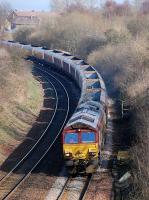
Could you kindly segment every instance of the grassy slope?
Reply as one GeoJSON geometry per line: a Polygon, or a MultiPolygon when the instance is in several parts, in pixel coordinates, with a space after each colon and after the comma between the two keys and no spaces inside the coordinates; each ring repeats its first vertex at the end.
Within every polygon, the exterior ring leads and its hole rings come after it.
{"type": "Polygon", "coordinates": [[[38,81],[34,79],[31,73],[31,64],[24,61],[20,59],[18,53],[14,52],[9,52],[5,49],[0,49],[0,61],[1,59],[0,66],[0,165],[4,161],[9,154],[23,141],[26,135],[32,126],[32,125],[39,113],[42,103],[43,99],[42,94],[42,90],[41,86],[38,81]]]}

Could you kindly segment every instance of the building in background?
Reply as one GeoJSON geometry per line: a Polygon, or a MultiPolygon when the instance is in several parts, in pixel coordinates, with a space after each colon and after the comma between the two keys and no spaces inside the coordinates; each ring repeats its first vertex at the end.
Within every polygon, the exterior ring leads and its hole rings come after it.
{"type": "Polygon", "coordinates": [[[11,11],[8,17],[8,20],[11,24],[11,29],[17,28],[23,26],[34,26],[39,24],[40,20],[40,16],[42,12],[28,11],[20,11],[14,10],[16,11],[11,11]]]}
{"type": "Polygon", "coordinates": [[[32,27],[39,25],[40,22],[43,17],[47,15],[52,18],[52,17],[56,17],[60,15],[61,14],[56,12],[42,11],[33,11],[35,10],[29,11],[25,11],[11,10],[10,13],[7,18],[6,22],[7,26],[6,26],[5,30],[9,30],[7,31],[17,28],[29,26],[34,26],[32,27]]]}

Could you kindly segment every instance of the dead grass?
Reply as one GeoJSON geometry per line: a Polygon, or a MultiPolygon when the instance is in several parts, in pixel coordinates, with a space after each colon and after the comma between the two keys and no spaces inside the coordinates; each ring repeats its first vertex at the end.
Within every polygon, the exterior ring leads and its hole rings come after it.
{"type": "Polygon", "coordinates": [[[1,62],[0,63],[0,165],[7,157],[16,147],[18,145],[23,141],[26,135],[30,129],[38,114],[42,105],[42,90],[40,84],[33,77],[31,73],[31,64],[27,62],[20,58],[20,53],[15,52],[9,52],[4,48],[0,50],[0,58],[1,62]]]}

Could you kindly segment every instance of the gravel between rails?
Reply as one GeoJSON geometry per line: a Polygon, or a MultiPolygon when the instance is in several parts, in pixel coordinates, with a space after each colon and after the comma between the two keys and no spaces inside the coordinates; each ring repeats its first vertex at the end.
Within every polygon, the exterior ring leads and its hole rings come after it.
{"type": "Polygon", "coordinates": [[[62,193],[57,199],[58,200],[78,200],[82,199],[86,190],[90,180],[90,176],[83,177],[79,176],[81,177],[69,178],[67,183],[66,184],[62,193]]]}

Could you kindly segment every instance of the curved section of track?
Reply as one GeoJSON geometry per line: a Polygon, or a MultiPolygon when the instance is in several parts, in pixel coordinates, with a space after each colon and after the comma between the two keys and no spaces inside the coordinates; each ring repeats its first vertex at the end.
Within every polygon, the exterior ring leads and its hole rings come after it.
{"type": "Polygon", "coordinates": [[[46,132],[50,132],[50,134],[45,134],[45,137],[41,139],[39,144],[34,151],[32,155],[33,156],[28,157],[28,159],[23,162],[23,166],[19,167],[17,166],[15,170],[8,175],[4,180],[3,178],[3,183],[0,187],[0,199],[8,199],[13,192],[28,178],[33,171],[43,159],[47,154],[58,138],[62,130],[62,129],[66,122],[68,118],[69,110],[69,96],[66,89],[63,85],[55,76],[50,74],[39,68],[37,69],[41,72],[46,74],[52,78],[52,81],[55,88],[57,87],[57,95],[59,96],[59,100],[62,96],[64,100],[65,99],[65,104],[60,99],[58,102],[56,113],[52,122],[48,128],[47,128],[46,132]],[[65,94],[65,98],[64,97],[65,94]]]}
{"type": "Polygon", "coordinates": [[[36,142],[27,153],[27,155],[26,153],[24,157],[23,155],[23,158],[14,166],[10,172],[0,179],[0,184],[2,184],[15,170],[27,159],[37,146],[40,142],[43,137],[44,137],[47,132],[47,131],[51,124],[53,120],[57,110],[58,104],[58,97],[56,89],[52,82],[47,79],[47,80],[50,84],[52,87],[55,94],[55,102],[54,111],[50,121],[49,122],[49,123],[46,128],[43,132],[39,138],[36,142]]]}

